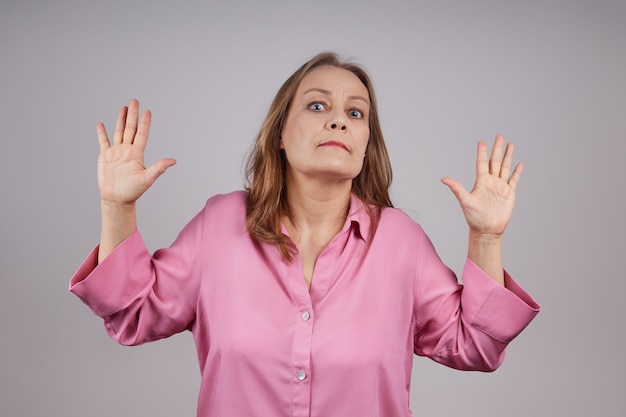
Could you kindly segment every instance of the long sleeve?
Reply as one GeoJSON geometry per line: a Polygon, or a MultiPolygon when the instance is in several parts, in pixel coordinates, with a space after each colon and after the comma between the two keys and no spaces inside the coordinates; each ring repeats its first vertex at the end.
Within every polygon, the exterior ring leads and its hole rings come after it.
{"type": "Polygon", "coordinates": [[[197,261],[202,225],[202,217],[200,213],[185,227],[171,247],[156,251],[152,257],[146,248],[139,232],[135,232],[115,248],[113,252],[98,265],[97,260],[97,248],[91,252],[70,281],[70,290],[89,306],[94,313],[104,319],[107,332],[112,338],[124,345],[136,345],[166,337],[189,328],[194,321],[197,302],[201,263],[197,261]]]}
{"type": "Polygon", "coordinates": [[[371,233],[369,213],[355,196],[351,202],[351,211],[341,231],[318,256],[311,288],[305,283],[298,253],[293,262],[285,262],[276,246],[255,241],[246,230],[246,192],[211,197],[204,210],[189,223],[172,246],[149,255],[138,231],[123,242],[98,266],[94,250],[74,276],[69,288],[105,321],[107,332],[122,344],[136,344],[162,338],[185,329],[193,331],[202,378],[198,401],[198,416],[242,416],[379,417],[384,416],[411,417],[409,401],[414,352],[455,368],[491,370],[500,364],[506,344],[526,326],[539,307],[507,274],[505,288],[499,286],[471,262],[467,262],[460,286],[454,274],[440,260],[422,228],[397,209],[384,209],[376,233],[371,233]]]}
{"type": "Polygon", "coordinates": [[[416,299],[415,324],[415,354],[427,356],[438,362],[453,368],[467,370],[493,371],[499,367],[503,360],[506,346],[527,326],[539,311],[539,306],[534,299],[519,286],[505,270],[505,287],[498,285],[483,271],[467,258],[461,278],[463,284],[458,284],[456,277],[441,261],[435,252],[429,239],[424,235],[416,273],[415,295],[416,299]]]}

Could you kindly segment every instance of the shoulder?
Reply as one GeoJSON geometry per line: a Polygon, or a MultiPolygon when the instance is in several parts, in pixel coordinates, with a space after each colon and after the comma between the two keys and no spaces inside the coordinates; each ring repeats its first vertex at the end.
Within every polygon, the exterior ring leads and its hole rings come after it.
{"type": "Polygon", "coordinates": [[[208,198],[204,206],[179,234],[179,239],[184,239],[193,243],[189,245],[190,250],[201,254],[200,256],[213,261],[215,257],[219,257],[226,253],[233,253],[240,249],[243,242],[250,240],[246,224],[246,201],[247,191],[235,191],[225,194],[217,194],[208,198]]]}
{"type": "Polygon", "coordinates": [[[247,192],[243,190],[239,190],[225,194],[217,194],[212,196],[208,199],[202,212],[202,216],[204,220],[205,227],[212,231],[222,230],[241,231],[246,229],[246,208],[247,192]]]}
{"type": "Polygon", "coordinates": [[[387,207],[381,210],[380,220],[380,224],[384,224],[387,228],[407,228],[418,231],[423,231],[420,225],[401,209],[391,207],[387,207]]]}
{"type": "Polygon", "coordinates": [[[420,240],[427,236],[421,226],[402,210],[397,208],[388,207],[381,210],[379,223],[375,233],[377,237],[396,242],[408,241],[415,242],[420,240]]]}
{"type": "Polygon", "coordinates": [[[217,194],[210,197],[206,202],[205,207],[205,211],[231,213],[243,210],[245,213],[247,196],[247,192],[243,190],[239,190],[224,194],[217,194]]]}

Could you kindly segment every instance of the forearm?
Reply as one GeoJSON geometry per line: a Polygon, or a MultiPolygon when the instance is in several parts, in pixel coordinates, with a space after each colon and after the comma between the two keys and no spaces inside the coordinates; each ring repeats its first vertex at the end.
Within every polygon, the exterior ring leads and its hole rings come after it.
{"type": "Polygon", "coordinates": [[[503,235],[497,236],[482,234],[470,231],[468,247],[468,258],[473,262],[499,284],[504,286],[504,270],[502,256],[502,243],[503,235]]]}
{"type": "Polygon", "coordinates": [[[101,222],[101,234],[98,255],[98,263],[102,262],[113,250],[114,248],[127,238],[137,229],[136,212],[136,207],[135,203],[123,205],[103,202],[101,204],[102,219],[101,222]]]}

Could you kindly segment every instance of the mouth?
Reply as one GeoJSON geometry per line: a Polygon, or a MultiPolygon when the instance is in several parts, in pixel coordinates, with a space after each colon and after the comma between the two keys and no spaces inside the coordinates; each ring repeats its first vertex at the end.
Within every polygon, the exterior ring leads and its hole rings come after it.
{"type": "Polygon", "coordinates": [[[346,151],[349,151],[348,147],[343,143],[338,141],[330,140],[325,142],[324,142],[319,145],[321,147],[334,147],[342,149],[346,151]]]}

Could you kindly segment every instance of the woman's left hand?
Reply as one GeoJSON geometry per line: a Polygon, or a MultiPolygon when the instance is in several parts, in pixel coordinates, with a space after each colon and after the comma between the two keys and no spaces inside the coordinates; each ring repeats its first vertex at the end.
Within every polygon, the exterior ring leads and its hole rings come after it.
{"type": "Polygon", "coordinates": [[[478,142],[476,164],[476,180],[473,188],[469,193],[456,179],[444,177],[441,181],[450,188],[459,202],[471,232],[487,237],[501,237],[512,216],[516,196],[515,191],[523,170],[523,164],[518,162],[511,174],[514,147],[512,143],[505,145],[504,136],[498,135],[495,140],[491,156],[489,157],[486,143],[482,141],[478,142]]]}

